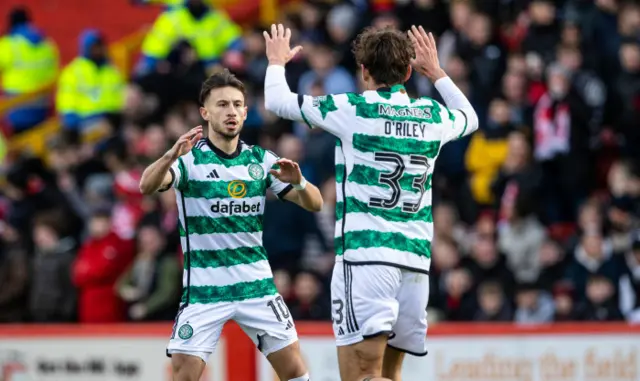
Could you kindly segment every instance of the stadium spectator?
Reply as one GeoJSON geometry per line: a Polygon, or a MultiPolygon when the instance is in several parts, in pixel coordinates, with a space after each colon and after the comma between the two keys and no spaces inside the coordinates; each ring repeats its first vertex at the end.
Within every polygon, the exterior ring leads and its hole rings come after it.
{"type": "MultiPolygon", "coordinates": [[[[509,123],[513,126],[525,126],[530,124],[532,109],[527,98],[527,81],[526,74],[518,69],[508,69],[502,80],[502,95],[508,103],[509,111],[509,123]]],[[[516,57],[520,56],[511,55],[512,60],[516,57]]]]}
{"type": "Polygon", "coordinates": [[[4,323],[19,322],[23,322],[28,317],[27,312],[27,302],[29,282],[28,255],[28,251],[23,243],[23,239],[17,229],[3,222],[0,226],[0,283],[3,285],[0,288],[0,322],[4,323]]]}
{"type": "MultiPolygon", "coordinates": [[[[8,19],[8,33],[0,38],[0,72],[3,94],[8,97],[13,97],[34,92],[54,83],[60,66],[57,47],[54,41],[49,38],[34,26],[28,9],[23,7],[16,7],[10,13],[8,19]]],[[[23,131],[45,120],[49,112],[48,96],[40,96],[25,105],[10,111],[7,116],[9,125],[15,133],[23,131]]]]}
{"type": "Polygon", "coordinates": [[[71,280],[71,269],[76,253],[77,248],[74,239],[66,235],[59,222],[65,218],[59,211],[54,211],[37,215],[34,221],[33,234],[35,246],[29,304],[29,312],[33,321],[45,323],[50,322],[63,322],[76,321],[76,292],[71,280]]]}
{"type": "Polygon", "coordinates": [[[560,283],[553,289],[554,307],[555,311],[553,320],[557,322],[562,322],[579,321],[579,316],[574,300],[573,287],[568,283],[560,283]]]}
{"type": "Polygon", "coordinates": [[[493,235],[482,234],[475,237],[469,256],[463,258],[461,265],[469,271],[472,277],[474,283],[474,287],[478,287],[479,285],[489,281],[498,282],[504,289],[508,297],[512,297],[515,284],[515,280],[512,271],[508,268],[506,259],[504,255],[498,252],[495,240],[493,235]]]}
{"type": "Polygon", "coordinates": [[[519,285],[516,294],[516,308],[514,316],[514,321],[519,324],[539,324],[551,322],[554,316],[554,303],[552,297],[547,293],[540,289],[539,285],[535,283],[523,283],[519,285]]]}
{"type": "Polygon", "coordinates": [[[447,236],[440,235],[433,243],[432,248],[432,256],[433,260],[430,272],[429,282],[430,294],[429,306],[434,308],[443,312],[447,310],[447,277],[456,270],[460,262],[460,253],[456,243],[453,239],[447,236]]]}
{"type": "Polygon", "coordinates": [[[467,234],[466,229],[461,225],[455,205],[449,202],[441,202],[434,206],[433,214],[434,224],[434,242],[441,238],[445,239],[449,239],[459,246],[466,252],[469,246],[466,238],[467,234]]]}
{"type": "Polygon", "coordinates": [[[133,248],[130,242],[120,239],[112,230],[111,209],[100,207],[94,211],[89,223],[89,236],[80,248],[72,270],[72,280],[78,291],[78,315],[80,323],[105,323],[122,322],[125,318],[125,307],[123,302],[116,294],[115,284],[130,263],[133,257],[133,248]]]}
{"type": "Polygon", "coordinates": [[[616,291],[612,280],[607,277],[599,275],[593,275],[588,278],[586,289],[586,299],[578,308],[578,317],[580,320],[593,321],[614,321],[623,320],[623,316],[619,309],[616,297],[616,291]]]}
{"type": "MultiPolygon", "coordinates": [[[[125,98],[125,83],[122,74],[109,60],[107,49],[107,42],[102,34],[95,30],[87,30],[82,33],[79,40],[80,46],[79,56],[63,68],[58,84],[56,99],[56,108],[62,119],[62,123],[65,128],[80,132],[82,136],[96,128],[99,134],[105,118],[111,118],[121,112],[125,98]]],[[[107,131],[102,134],[110,133],[107,131]]]]}
{"type": "Polygon", "coordinates": [[[291,305],[290,304],[294,297],[292,289],[292,282],[291,275],[285,270],[274,270],[273,273],[274,283],[278,291],[282,296],[287,305],[291,305]]]}
{"type": "Polygon", "coordinates": [[[505,221],[498,226],[498,245],[500,252],[504,253],[506,257],[509,269],[512,271],[517,282],[533,282],[538,278],[540,269],[536,256],[542,243],[545,239],[547,234],[543,226],[538,220],[534,214],[534,210],[529,200],[517,195],[515,201],[505,208],[505,221]]]}
{"type": "Polygon", "coordinates": [[[466,270],[461,268],[450,271],[444,279],[446,290],[446,298],[443,307],[444,311],[445,320],[450,321],[468,321],[473,319],[476,304],[475,290],[472,286],[472,281],[471,274],[466,270]]]}
{"type": "Polygon", "coordinates": [[[628,321],[636,323],[640,321],[640,238],[635,231],[636,235],[633,240],[633,244],[631,250],[627,251],[624,257],[625,267],[625,271],[620,280],[619,286],[620,290],[620,309],[628,321]]]}
{"type": "Polygon", "coordinates": [[[538,205],[543,173],[537,164],[532,161],[530,144],[522,131],[516,131],[509,134],[507,155],[501,168],[491,185],[496,206],[495,207],[498,211],[498,221],[504,221],[506,211],[515,200],[519,197],[526,199],[533,205],[538,205]]]}
{"type": "Polygon", "coordinates": [[[561,222],[570,221],[575,218],[578,204],[587,196],[585,189],[590,189],[593,160],[593,155],[590,149],[590,143],[593,132],[588,129],[590,111],[580,97],[571,89],[569,72],[561,66],[554,64],[548,68],[548,90],[538,102],[534,113],[535,156],[542,164],[545,175],[544,186],[548,217],[549,222],[561,222]]]}
{"type": "Polygon", "coordinates": [[[263,221],[263,238],[264,246],[269,255],[269,260],[272,270],[284,269],[292,274],[299,272],[306,238],[310,235],[317,237],[324,251],[328,250],[327,242],[313,214],[299,208],[294,203],[283,203],[272,194],[268,194],[263,221]],[[281,234],[286,230],[288,234],[281,234]]]}
{"type": "Polygon", "coordinates": [[[538,259],[538,264],[536,265],[540,270],[537,280],[542,290],[552,293],[558,283],[564,278],[567,258],[560,244],[552,239],[548,238],[543,242],[541,243],[538,253],[532,254],[538,259]]]}
{"type": "Polygon", "coordinates": [[[138,74],[142,75],[151,72],[161,61],[165,60],[171,51],[179,41],[186,40],[195,50],[198,58],[205,66],[210,74],[220,64],[236,68],[240,65],[241,55],[241,29],[221,10],[214,9],[202,0],[184,0],[182,5],[175,4],[160,15],[143,42],[142,51],[143,55],[138,68],[138,74]]]}
{"type": "Polygon", "coordinates": [[[323,292],[319,276],[313,272],[309,271],[302,271],[296,275],[294,283],[293,290],[295,297],[289,306],[293,320],[329,320],[331,317],[331,308],[328,295],[323,292]]]}
{"type": "Polygon", "coordinates": [[[476,204],[483,206],[491,205],[493,201],[490,187],[492,182],[506,158],[508,148],[507,139],[514,126],[510,124],[509,105],[504,99],[496,98],[491,101],[489,108],[489,118],[483,129],[473,134],[465,156],[465,166],[469,172],[471,191],[476,204]]]}
{"type": "MultiPolygon", "coordinates": [[[[326,241],[324,246],[318,236],[309,237],[309,241],[305,247],[306,257],[304,261],[304,266],[308,268],[313,268],[324,277],[328,277],[333,269],[334,257],[334,241],[329,237],[333,237],[335,229],[336,203],[336,187],[335,178],[331,177],[322,184],[320,190],[323,196],[323,206],[321,211],[315,214],[316,223],[326,241]]],[[[326,291],[330,291],[329,287],[326,291]]]]}
{"type": "Polygon", "coordinates": [[[522,48],[525,53],[533,53],[540,57],[547,64],[553,61],[555,54],[555,48],[560,38],[560,25],[556,16],[556,6],[554,0],[534,0],[529,3],[528,11],[531,21],[526,36],[522,42],[522,48]]]}
{"type": "Polygon", "coordinates": [[[474,315],[473,320],[479,322],[507,322],[513,320],[513,311],[510,302],[502,288],[503,287],[500,283],[493,281],[488,281],[479,285],[477,290],[478,308],[474,315]]]}
{"type": "Polygon", "coordinates": [[[624,134],[625,138],[625,152],[636,160],[639,159],[638,153],[635,148],[640,141],[640,134],[637,130],[637,121],[640,120],[640,43],[636,40],[625,41],[620,48],[620,55],[621,69],[615,79],[615,88],[613,91],[613,97],[615,101],[611,103],[613,107],[612,113],[617,116],[613,120],[617,130],[624,134]]]}
{"type": "Polygon", "coordinates": [[[181,291],[181,271],[176,254],[171,252],[166,253],[166,242],[158,223],[151,217],[142,221],[138,228],[137,235],[137,255],[129,269],[119,278],[117,285],[118,296],[128,305],[128,319],[135,321],[167,321],[172,319],[176,313],[181,291]]]}
{"type": "Polygon", "coordinates": [[[3,192],[11,202],[10,207],[5,218],[9,224],[18,230],[19,234],[24,238],[29,252],[32,252],[33,245],[31,231],[32,221],[36,214],[54,209],[62,209],[65,216],[65,222],[74,239],[79,240],[82,233],[82,220],[74,211],[72,207],[57,185],[55,176],[44,164],[39,158],[29,158],[18,161],[12,166],[7,174],[7,183],[4,187],[3,192]]]}
{"type": "MultiPolygon", "coordinates": [[[[599,231],[588,231],[583,233],[579,244],[575,250],[572,262],[568,265],[567,269],[566,278],[571,282],[575,289],[578,300],[583,302],[586,297],[587,283],[591,276],[597,275],[607,278],[611,283],[616,282],[620,279],[622,272],[619,253],[613,253],[612,246],[609,240],[599,231]]],[[[599,289],[604,287],[599,283],[594,288],[599,289]]],[[[617,286],[614,286],[614,291],[617,291],[617,286]]]]}
{"type": "Polygon", "coordinates": [[[122,240],[129,240],[134,238],[136,226],[144,214],[143,197],[139,190],[139,183],[141,176],[141,171],[133,164],[129,152],[129,147],[120,139],[114,138],[107,141],[102,154],[105,165],[113,177],[114,181],[114,188],[115,202],[112,207],[113,230],[122,240]]]}

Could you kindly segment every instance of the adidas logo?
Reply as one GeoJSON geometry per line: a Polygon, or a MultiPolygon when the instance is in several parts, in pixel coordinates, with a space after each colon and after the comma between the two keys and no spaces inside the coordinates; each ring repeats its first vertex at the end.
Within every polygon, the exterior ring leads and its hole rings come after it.
{"type": "Polygon", "coordinates": [[[342,327],[339,327],[338,334],[339,335],[344,335],[344,331],[342,327]]]}
{"type": "Polygon", "coordinates": [[[215,169],[211,171],[206,177],[206,178],[210,178],[217,179],[219,178],[219,176],[216,170],[215,169]]]}
{"type": "Polygon", "coordinates": [[[287,324],[285,328],[285,330],[289,330],[289,329],[293,328],[293,325],[291,321],[289,320],[288,319],[287,324]]]}

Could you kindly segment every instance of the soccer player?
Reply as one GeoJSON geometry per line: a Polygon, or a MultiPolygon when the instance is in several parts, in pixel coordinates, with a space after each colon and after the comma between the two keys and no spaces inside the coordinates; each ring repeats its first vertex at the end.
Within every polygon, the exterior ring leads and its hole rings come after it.
{"type": "Polygon", "coordinates": [[[281,117],[306,122],[310,128],[320,127],[336,136],[336,177],[338,193],[336,235],[336,262],[331,283],[333,326],[336,339],[342,381],[385,380],[400,380],[404,353],[421,356],[426,354],[426,311],[429,288],[428,278],[433,230],[431,182],[435,161],[443,144],[472,133],[478,126],[477,116],[468,100],[440,67],[433,36],[415,28],[407,35],[399,31],[367,29],[358,36],[354,44],[354,51],[367,91],[361,94],[350,93],[312,97],[292,93],[287,85],[284,66],[301,48],[289,49],[290,31],[279,25],[264,33],[269,64],[265,81],[265,107],[281,117]],[[412,68],[432,80],[446,103],[446,107],[429,98],[411,99],[403,86],[412,73],[412,68]]]}
{"type": "Polygon", "coordinates": [[[172,148],[144,171],[140,184],[141,193],[148,194],[175,188],[179,213],[181,242],[185,258],[182,300],[167,351],[172,360],[173,381],[199,381],[210,353],[214,351],[224,324],[230,320],[236,321],[267,358],[282,381],[308,381],[309,377],[300,353],[296,329],[287,307],[275,287],[266,252],[262,245],[262,223],[267,189],[271,189],[280,199],[293,202],[310,211],[320,211],[323,201],[319,190],[304,179],[297,163],[277,156],[261,147],[245,145],[239,138],[247,113],[244,84],[226,70],[207,78],[200,93],[201,115],[208,123],[207,137],[203,138],[203,127],[197,127],[180,137],[172,148]]]}

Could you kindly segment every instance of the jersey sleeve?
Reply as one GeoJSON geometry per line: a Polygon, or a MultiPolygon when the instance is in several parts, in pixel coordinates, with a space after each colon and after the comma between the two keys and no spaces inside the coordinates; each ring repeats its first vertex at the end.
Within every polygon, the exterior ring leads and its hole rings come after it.
{"type": "Polygon", "coordinates": [[[306,123],[311,128],[318,127],[325,130],[339,138],[343,138],[345,134],[349,129],[345,127],[354,107],[349,102],[349,93],[314,97],[298,94],[291,92],[286,80],[284,67],[279,65],[270,65],[267,69],[264,88],[265,108],[282,118],[306,123]]]}
{"type": "Polygon", "coordinates": [[[436,104],[440,111],[442,131],[441,140],[442,140],[442,144],[459,139],[471,134],[476,128],[469,128],[469,117],[463,110],[457,109],[451,109],[434,101],[433,100],[435,106],[436,104]]]}
{"type": "Polygon", "coordinates": [[[292,185],[281,181],[271,174],[269,170],[279,168],[276,162],[279,158],[276,154],[270,151],[265,151],[265,164],[267,168],[267,185],[270,190],[281,200],[283,200],[284,196],[288,193],[293,189],[292,185]]]}
{"type": "Polygon", "coordinates": [[[348,130],[346,127],[349,113],[353,108],[349,103],[347,94],[335,94],[333,95],[326,95],[313,97],[306,95],[298,95],[298,102],[302,119],[309,128],[320,128],[330,133],[339,138],[348,130]]]}
{"type": "Polygon", "coordinates": [[[188,182],[188,171],[182,157],[173,163],[169,170],[172,179],[170,184],[165,188],[159,190],[159,192],[163,192],[173,187],[175,189],[182,191],[185,189],[188,182]]]}

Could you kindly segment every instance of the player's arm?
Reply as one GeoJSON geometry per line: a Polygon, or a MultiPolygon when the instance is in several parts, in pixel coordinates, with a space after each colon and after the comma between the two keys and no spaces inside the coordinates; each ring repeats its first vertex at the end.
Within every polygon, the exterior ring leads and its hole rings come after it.
{"type": "Polygon", "coordinates": [[[449,128],[445,128],[443,132],[443,140],[448,141],[457,139],[470,134],[478,129],[479,123],[477,115],[473,107],[467,98],[440,67],[435,40],[431,33],[427,34],[422,27],[417,28],[414,26],[408,33],[415,49],[416,57],[412,62],[412,66],[421,74],[425,76],[431,80],[442,97],[447,107],[443,116],[443,121],[449,121],[449,128]]]}
{"type": "Polygon", "coordinates": [[[269,65],[266,72],[264,91],[265,108],[283,118],[305,123],[311,128],[319,127],[339,137],[341,125],[337,111],[337,105],[346,103],[347,95],[343,94],[318,97],[314,98],[310,96],[296,94],[291,91],[285,76],[285,64],[302,49],[299,45],[291,50],[289,42],[291,34],[290,30],[285,28],[281,25],[272,25],[271,34],[264,32],[267,54],[269,65]]]}
{"type": "Polygon", "coordinates": [[[269,171],[269,176],[271,176],[271,183],[270,188],[277,194],[280,199],[290,201],[311,212],[318,212],[322,209],[323,203],[323,198],[318,188],[307,181],[302,174],[299,165],[295,162],[288,159],[274,157],[275,161],[273,166],[269,171]]]}
{"type": "Polygon", "coordinates": [[[311,212],[320,212],[323,206],[323,199],[319,190],[316,186],[303,179],[303,180],[300,184],[292,185],[293,189],[284,195],[283,199],[294,203],[311,212]]]}
{"type": "Polygon", "coordinates": [[[197,126],[179,138],[171,149],[160,158],[146,168],[142,175],[139,186],[141,193],[146,194],[151,194],[157,191],[166,191],[172,186],[178,186],[182,177],[181,175],[187,170],[178,161],[179,158],[189,152],[195,144],[202,136],[202,126],[197,126]]]}

